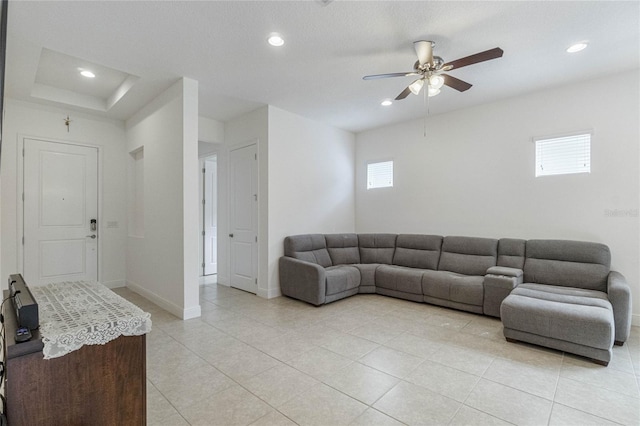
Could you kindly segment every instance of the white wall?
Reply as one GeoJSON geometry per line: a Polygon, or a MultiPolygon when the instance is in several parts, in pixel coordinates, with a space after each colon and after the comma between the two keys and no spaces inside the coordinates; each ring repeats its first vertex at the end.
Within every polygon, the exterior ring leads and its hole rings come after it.
{"type": "Polygon", "coordinates": [[[19,267],[20,261],[18,257],[18,238],[22,235],[19,228],[18,203],[22,188],[18,188],[17,168],[19,159],[17,150],[18,140],[26,136],[56,141],[98,146],[101,174],[99,225],[99,280],[104,284],[111,287],[123,286],[125,282],[125,252],[127,225],[126,200],[126,174],[127,156],[124,123],[119,121],[103,119],[90,115],[58,108],[9,99],[5,99],[5,113],[3,125],[0,206],[2,220],[0,229],[2,254],[0,265],[0,281],[5,289],[8,275],[21,271],[19,267]],[[63,120],[68,114],[72,120],[68,132],[63,120]],[[107,222],[117,222],[117,227],[106,227],[107,222]]]}
{"type": "Polygon", "coordinates": [[[178,316],[186,319],[200,315],[197,260],[198,254],[198,171],[197,148],[198,137],[197,92],[197,82],[189,79],[182,79],[146,106],[126,123],[127,147],[128,153],[144,146],[144,221],[145,227],[144,238],[129,236],[127,247],[127,286],[178,316]]]}
{"type": "Polygon", "coordinates": [[[202,142],[213,143],[222,143],[224,140],[224,123],[220,121],[213,119],[200,116],[198,123],[198,140],[202,142]]]}
{"type": "Polygon", "coordinates": [[[640,315],[639,217],[639,143],[640,139],[639,74],[637,70],[607,77],[605,86],[601,80],[578,83],[472,108],[430,117],[427,122],[427,138],[423,137],[423,120],[418,120],[365,132],[356,136],[356,228],[358,232],[406,232],[495,237],[578,239],[606,243],[612,250],[612,268],[620,271],[626,276],[634,295],[634,314],[640,315]],[[591,174],[534,178],[534,145],[531,137],[561,134],[581,130],[593,130],[591,174]],[[366,161],[393,158],[396,178],[392,189],[366,190],[366,161]],[[607,215],[607,211],[618,211],[618,216],[607,215]]]}
{"type": "Polygon", "coordinates": [[[280,294],[278,271],[278,260],[283,254],[283,241],[286,236],[307,233],[338,233],[355,231],[355,205],[354,182],[355,137],[352,133],[337,129],[274,107],[269,106],[269,151],[268,174],[269,197],[268,218],[269,227],[268,270],[268,282],[267,297],[274,297],[280,294]]]}

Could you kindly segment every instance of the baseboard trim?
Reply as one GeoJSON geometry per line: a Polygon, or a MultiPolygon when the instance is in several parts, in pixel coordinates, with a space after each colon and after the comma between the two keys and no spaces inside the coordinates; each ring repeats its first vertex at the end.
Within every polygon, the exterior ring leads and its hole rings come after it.
{"type": "Polygon", "coordinates": [[[218,282],[218,284],[220,284],[224,285],[228,287],[230,286],[230,282],[228,276],[225,276],[218,274],[217,278],[218,282]]]}
{"type": "Polygon", "coordinates": [[[111,280],[113,281],[100,282],[106,287],[111,289],[125,287],[126,285],[126,281],[124,280],[111,280]]]}
{"type": "Polygon", "coordinates": [[[633,326],[637,326],[640,327],[640,314],[632,314],[632,319],[631,323],[633,326]]]}
{"type": "Polygon", "coordinates": [[[257,292],[257,296],[268,299],[270,299],[281,296],[282,294],[280,290],[280,288],[274,289],[268,289],[258,288],[257,292]]]}
{"type": "Polygon", "coordinates": [[[198,305],[188,308],[184,309],[183,312],[182,319],[185,320],[191,319],[193,318],[197,318],[201,316],[201,308],[199,304],[198,305]]]}
{"type": "Polygon", "coordinates": [[[201,310],[200,305],[187,308],[183,308],[167,300],[153,292],[131,281],[127,280],[126,283],[126,287],[139,294],[175,316],[184,320],[194,318],[201,316],[201,310]]]}

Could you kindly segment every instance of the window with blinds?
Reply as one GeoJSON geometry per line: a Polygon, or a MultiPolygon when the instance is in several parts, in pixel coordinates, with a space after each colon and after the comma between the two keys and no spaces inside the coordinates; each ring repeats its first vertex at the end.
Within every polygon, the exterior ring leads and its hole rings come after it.
{"type": "Polygon", "coordinates": [[[590,173],[590,155],[591,133],[554,138],[540,139],[535,140],[536,157],[535,172],[535,177],[561,174],[590,173]]]}
{"type": "Polygon", "coordinates": [[[393,187],[393,161],[384,161],[386,162],[367,163],[367,189],[383,188],[388,187],[393,187]]]}

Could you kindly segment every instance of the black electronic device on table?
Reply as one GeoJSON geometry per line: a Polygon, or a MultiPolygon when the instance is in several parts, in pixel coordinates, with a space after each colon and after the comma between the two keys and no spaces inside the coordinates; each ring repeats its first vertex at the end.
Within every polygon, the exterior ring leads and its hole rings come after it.
{"type": "Polygon", "coordinates": [[[29,329],[24,327],[21,327],[16,330],[15,337],[15,341],[16,343],[20,343],[25,342],[31,339],[32,337],[31,333],[29,329]]]}
{"type": "Polygon", "coordinates": [[[9,295],[16,314],[16,318],[18,326],[16,330],[15,341],[19,343],[27,341],[31,339],[31,330],[36,330],[39,326],[39,322],[38,305],[23,278],[20,274],[14,274],[9,277],[9,295]]]}

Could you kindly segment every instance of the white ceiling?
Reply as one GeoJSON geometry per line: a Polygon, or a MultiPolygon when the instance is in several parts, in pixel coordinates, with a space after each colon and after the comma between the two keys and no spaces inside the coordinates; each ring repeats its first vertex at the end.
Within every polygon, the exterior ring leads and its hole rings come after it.
{"type": "MultiPolygon", "coordinates": [[[[577,81],[603,77],[593,90],[606,90],[606,77],[617,72],[640,67],[640,1],[606,1],[562,2],[558,1],[450,2],[353,1],[337,0],[328,4],[319,0],[300,1],[118,2],[104,1],[60,2],[9,2],[6,95],[13,98],[52,103],[32,96],[43,48],[140,77],[126,94],[108,109],[95,114],[125,120],[183,75],[199,81],[199,115],[225,121],[267,104],[354,132],[424,116],[423,96],[411,96],[388,107],[379,106],[382,99],[395,97],[412,81],[411,77],[364,81],[363,75],[409,71],[416,60],[412,41],[424,39],[436,41],[435,54],[449,61],[499,46],[505,51],[502,58],[451,71],[452,75],[475,85],[464,94],[445,87],[439,96],[430,98],[430,114],[441,113],[577,81]],[[269,46],[265,39],[274,30],[282,34],[287,42],[281,49],[269,46]],[[584,39],[590,43],[587,49],[572,56],[564,51],[569,45],[584,39]]],[[[55,103],[71,110],[84,109],[61,100],[55,103]]]]}

